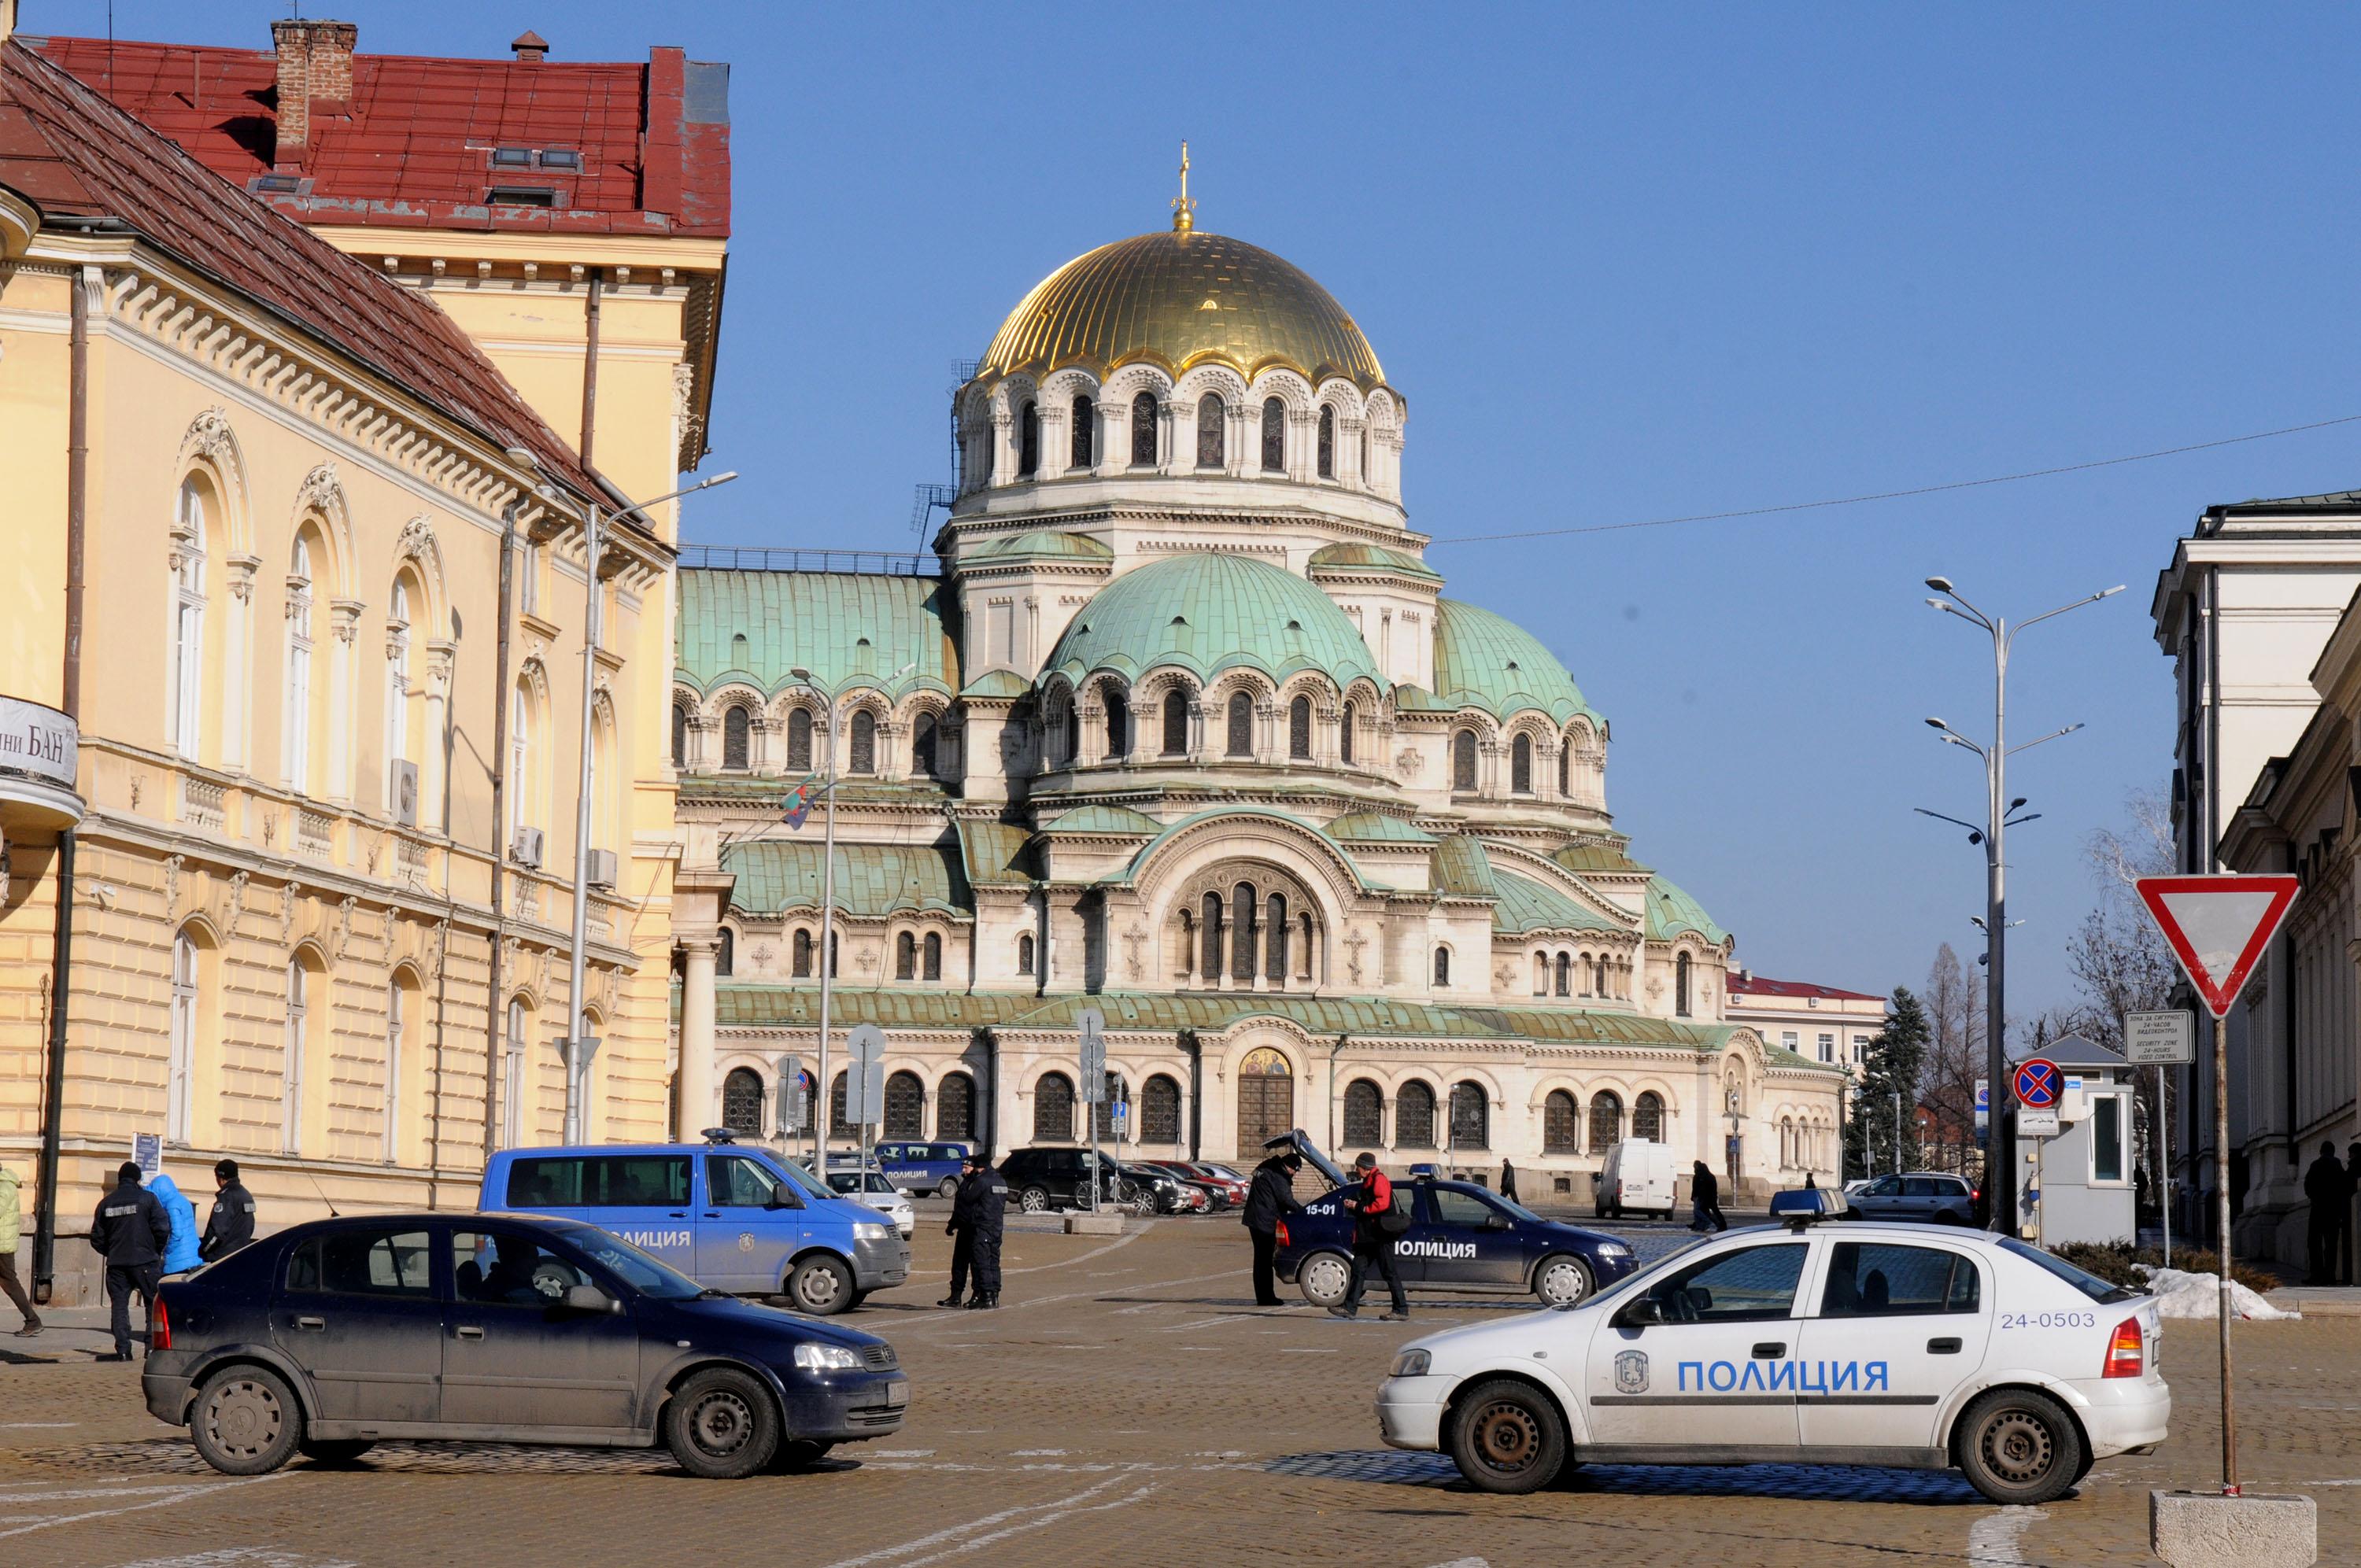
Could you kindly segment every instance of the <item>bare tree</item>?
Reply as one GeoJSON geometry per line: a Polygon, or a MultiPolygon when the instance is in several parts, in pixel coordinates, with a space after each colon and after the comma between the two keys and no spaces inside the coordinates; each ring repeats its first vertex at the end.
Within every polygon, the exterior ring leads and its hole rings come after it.
{"type": "MultiPolygon", "coordinates": [[[[1951,946],[1942,943],[1930,967],[1922,999],[1931,1034],[1920,1085],[1921,1099],[1938,1112],[1938,1126],[1948,1130],[1965,1129],[1972,1124],[1974,1084],[1983,1070],[1984,1030],[1984,994],[1979,977],[1963,965],[1951,946]]],[[[1964,1164],[1965,1150],[1960,1150],[1955,1157],[1964,1164]]]]}
{"type": "MultiPolygon", "coordinates": [[[[2160,787],[2131,791],[2126,797],[2124,827],[2095,830],[2086,841],[2085,855],[2098,889],[2098,902],[2067,942],[2067,958],[2083,1001],[2070,1013],[2076,1031],[2113,1050],[2123,1050],[2123,1016],[2127,1013],[2168,1008],[2179,973],[2177,964],[2136,894],[2136,880],[2173,871],[2173,842],[2169,797],[2160,787]]],[[[2158,1176],[2153,1130],[2170,1113],[2170,1085],[2144,1081],[2149,1075],[2136,1074],[2142,1156],[2153,1183],[2158,1176]]]]}

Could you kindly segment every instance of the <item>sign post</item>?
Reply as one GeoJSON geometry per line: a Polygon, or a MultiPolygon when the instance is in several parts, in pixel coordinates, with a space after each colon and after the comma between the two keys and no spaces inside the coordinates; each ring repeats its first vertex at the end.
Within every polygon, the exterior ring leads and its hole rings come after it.
{"type": "MultiPolygon", "coordinates": [[[[861,1025],[849,1032],[847,1039],[851,1066],[848,1073],[846,1119],[856,1126],[859,1142],[856,1168],[862,1173],[862,1184],[865,1188],[871,1140],[869,1127],[872,1123],[882,1121],[886,1040],[884,1031],[875,1025],[861,1025]]],[[[821,1179],[827,1181],[826,1153],[823,1147],[821,1179]]]]}
{"type": "Polygon", "coordinates": [[[1097,1131],[1097,1107],[1106,1100],[1103,1012],[1093,1007],[1079,1014],[1081,1095],[1089,1122],[1089,1141],[1091,1152],[1091,1209],[1095,1214],[1100,1205],[1100,1189],[1104,1179],[1100,1156],[1097,1131]]]}
{"type": "Polygon", "coordinates": [[[2169,1117],[2166,1100],[2167,1067],[2190,1064],[2193,1059],[2194,1016],[2183,1011],[2127,1013],[2123,1019],[2127,1060],[2134,1065],[2154,1065],[2157,1070],[2158,1190],[2163,1232],[2164,1266],[2171,1266],[2170,1234],[2172,1179],[2169,1151],[2169,1117]]]}
{"type": "Polygon", "coordinates": [[[2026,1197],[2030,1200],[2034,1245],[2043,1245],[2045,1231],[2041,1210],[2042,1157],[2048,1138],[2057,1135],[2060,1129],[2058,1106],[2067,1080],[2056,1063],[2045,1058],[2028,1058],[2017,1065],[2011,1076],[2011,1090],[2019,1108],[2014,1120],[2015,1136],[2034,1138],[2036,1146],[2029,1159],[2035,1169],[2026,1197]]]}
{"type": "Polygon", "coordinates": [[[2230,1322],[2232,1314],[2231,1234],[2227,1174],[2227,1113],[2226,1018],[2231,1006],[2284,917],[2300,886],[2296,876],[2222,874],[2139,878],[2136,891],[2198,994],[2213,1016],[2214,1152],[2215,1201],[2219,1270],[2219,1314],[2224,1496],[2240,1497],[2233,1398],[2230,1322]]]}

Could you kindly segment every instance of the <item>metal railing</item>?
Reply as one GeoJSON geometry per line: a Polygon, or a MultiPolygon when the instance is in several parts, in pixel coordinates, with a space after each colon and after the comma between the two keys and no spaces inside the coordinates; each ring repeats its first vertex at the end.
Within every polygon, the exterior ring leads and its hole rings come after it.
{"type": "Polygon", "coordinates": [[[935,576],[942,574],[941,558],[931,553],[895,553],[800,548],[684,544],[679,551],[679,566],[689,569],[840,573],[911,576],[935,576]]]}

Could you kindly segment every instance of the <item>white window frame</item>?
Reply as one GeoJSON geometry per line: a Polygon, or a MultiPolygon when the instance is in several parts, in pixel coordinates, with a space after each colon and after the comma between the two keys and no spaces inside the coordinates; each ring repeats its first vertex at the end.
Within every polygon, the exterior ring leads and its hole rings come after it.
{"type": "Polygon", "coordinates": [[[291,1155],[300,1154],[304,1084],[304,1058],[308,1008],[307,1002],[308,973],[300,959],[291,959],[287,967],[288,1001],[286,1009],[282,1080],[282,1152],[291,1155]]]}
{"type": "Polygon", "coordinates": [[[185,930],[177,934],[174,940],[170,998],[170,1045],[166,1138],[169,1143],[186,1146],[192,1135],[193,1071],[200,1006],[199,959],[195,939],[185,930]]]}
{"type": "Polygon", "coordinates": [[[523,1092],[527,1025],[523,999],[512,996],[508,1003],[503,1069],[501,1114],[502,1147],[519,1147],[522,1133],[522,1098],[523,1092]]]}
{"type": "Polygon", "coordinates": [[[2123,1190],[2134,1186],[2135,1169],[2132,1133],[2131,1091],[2125,1086],[2103,1089],[2085,1089],[2085,1100],[2091,1134],[2086,1140],[2087,1186],[2102,1190],[2123,1190]],[[2100,1151],[2098,1103],[2103,1100],[2116,1101],[2117,1139],[2121,1175],[2118,1179],[2103,1179],[2098,1173],[2098,1156],[2100,1151]]]}
{"type": "Polygon", "coordinates": [[[401,1058],[405,1027],[403,988],[397,981],[388,982],[387,1044],[382,1160],[387,1165],[397,1164],[401,1058]]]}
{"type": "Polygon", "coordinates": [[[1826,1032],[1817,1034],[1817,1040],[1818,1060],[1823,1063],[1833,1063],[1835,1059],[1837,1035],[1826,1032]]]}
{"type": "Polygon", "coordinates": [[[203,621],[205,606],[204,581],[206,523],[203,496],[193,480],[184,481],[179,494],[180,523],[187,537],[181,544],[181,562],[175,580],[171,734],[174,751],[191,761],[198,760],[201,755],[204,665],[203,621]]]}
{"type": "Polygon", "coordinates": [[[282,734],[282,773],[291,790],[299,795],[310,795],[310,717],[313,652],[313,575],[308,546],[300,537],[294,545],[287,584],[286,620],[286,686],[282,734]]]}
{"type": "Polygon", "coordinates": [[[405,585],[397,577],[392,587],[388,625],[383,807],[389,817],[397,810],[396,763],[409,760],[411,744],[409,663],[411,607],[405,585]]]}

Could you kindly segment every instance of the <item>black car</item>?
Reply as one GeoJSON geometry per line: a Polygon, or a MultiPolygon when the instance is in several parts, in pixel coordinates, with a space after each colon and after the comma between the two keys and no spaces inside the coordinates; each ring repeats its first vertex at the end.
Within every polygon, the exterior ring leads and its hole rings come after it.
{"type": "Polygon", "coordinates": [[[876,1337],[708,1290],[639,1249],[588,1223],[527,1216],[421,1213],[335,1219],[292,1226],[159,1289],[142,1387],[151,1414],[190,1431],[200,1456],[220,1472],[248,1476],[274,1471],[298,1453],[321,1463],[349,1463],[381,1440],[449,1440],[609,1447],[667,1446],[685,1471],[714,1479],[811,1464],[836,1444],[891,1434],[904,1420],[909,1387],[892,1346],[876,1337]]]}
{"type": "MultiPolygon", "coordinates": [[[[1511,1201],[1471,1183],[1422,1179],[1392,1185],[1397,1202],[1407,1204],[1412,1223],[1395,1241],[1394,1258],[1407,1290],[1532,1294],[1548,1306],[1570,1306],[1637,1269],[1632,1249],[1619,1238],[1543,1218],[1511,1201]]],[[[1346,1294],[1356,1219],[1339,1207],[1343,1192],[1330,1192],[1284,1219],[1275,1259],[1279,1278],[1295,1283],[1312,1305],[1337,1305],[1346,1294]]]]}
{"type": "MultiPolygon", "coordinates": [[[[1007,1186],[1009,1201],[1028,1212],[1045,1212],[1058,1208],[1089,1208],[1092,1183],[1090,1150],[1076,1147],[1040,1146],[1017,1149],[1004,1159],[998,1168],[1007,1186]]],[[[1138,1201],[1140,1193],[1120,1166],[1111,1159],[1102,1159],[1101,1201],[1107,1207],[1129,1207],[1138,1201]]]]}

